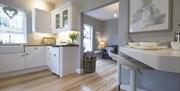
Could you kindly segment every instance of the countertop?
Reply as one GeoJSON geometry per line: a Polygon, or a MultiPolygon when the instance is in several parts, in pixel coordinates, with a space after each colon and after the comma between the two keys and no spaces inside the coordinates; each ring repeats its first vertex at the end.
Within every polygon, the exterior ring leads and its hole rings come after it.
{"type": "Polygon", "coordinates": [[[78,47],[80,45],[52,45],[40,44],[24,44],[24,46],[46,46],[59,47],[78,47]]]}
{"type": "Polygon", "coordinates": [[[147,65],[148,65],[153,68],[157,70],[170,72],[179,73],[180,73],[180,51],[176,51],[172,49],[168,49],[154,50],[144,50],[132,48],[122,47],[120,47],[120,51],[125,54],[147,65]]]}
{"type": "Polygon", "coordinates": [[[180,51],[177,51],[170,48],[166,49],[150,50],[145,50],[141,49],[131,48],[121,47],[122,50],[122,48],[127,49],[131,51],[139,52],[140,53],[152,55],[163,56],[175,57],[179,57],[180,59],[180,51]]]}

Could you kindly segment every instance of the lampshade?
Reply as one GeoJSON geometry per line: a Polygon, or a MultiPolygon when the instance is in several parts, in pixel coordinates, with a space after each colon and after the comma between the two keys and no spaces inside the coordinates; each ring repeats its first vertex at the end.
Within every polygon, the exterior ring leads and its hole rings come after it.
{"type": "Polygon", "coordinates": [[[104,41],[100,41],[98,47],[101,48],[105,48],[106,47],[106,43],[104,41]]]}

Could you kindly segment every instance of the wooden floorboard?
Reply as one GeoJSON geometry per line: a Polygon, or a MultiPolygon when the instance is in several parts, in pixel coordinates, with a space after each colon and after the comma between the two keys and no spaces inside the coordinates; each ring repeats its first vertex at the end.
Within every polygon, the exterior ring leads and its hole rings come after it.
{"type": "Polygon", "coordinates": [[[117,69],[116,64],[114,61],[110,60],[98,60],[97,63],[96,68],[96,72],[94,73],[88,74],[84,74],[78,75],[80,74],[74,74],[61,78],[53,74],[48,70],[46,70],[29,74],[17,76],[9,78],[6,78],[0,79],[0,91],[117,91],[116,88],[116,81],[117,75],[116,73],[117,69]]]}

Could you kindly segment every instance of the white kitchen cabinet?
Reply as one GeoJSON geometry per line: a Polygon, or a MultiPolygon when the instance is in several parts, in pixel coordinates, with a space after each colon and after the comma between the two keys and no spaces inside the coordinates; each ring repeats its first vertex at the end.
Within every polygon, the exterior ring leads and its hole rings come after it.
{"type": "Polygon", "coordinates": [[[77,66],[79,62],[78,57],[79,57],[78,50],[79,47],[75,46],[60,46],[55,47],[47,46],[48,47],[42,46],[25,46],[25,52],[23,53],[4,54],[0,54],[0,72],[2,75],[5,71],[6,72],[10,73],[15,71],[19,72],[33,69],[36,68],[47,66],[52,72],[60,76],[61,77],[71,74],[76,72],[77,66]]]}
{"type": "Polygon", "coordinates": [[[52,18],[51,16],[52,20],[51,18],[52,22],[51,20],[51,26],[54,32],[61,32],[74,30],[78,30],[78,17],[79,19],[78,15],[79,17],[78,13],[78,9],[77,6],[72,4],[73,3],[67,3],[62,6],[52,11],[51,14],[52,18]]]}
{"type": "Polygon", "coordinates": [[[32,28],[33,32],[42,33],[51,33],[52,32],[51,27],[51,14],[49,12],[37,9],[33,9],[32,12],[32,28]]]}
{"type": "Polygon", "coordinates": [[[46,58],[45,57],[45,47],[43,46],[26,46],[25,48],[25,52],[23,53],[14,53],[4,54],[0,54],[0,73],[11,72],[22,70],[33,68],[40,67],[42,67],[46,65],[45,62],[46,58]]]}
{"type": "Polygon", "coordinates": [[[48,49],[47,57],[47,61],[46,62],[48,66],[51,71],[52,72],[60,76],[61,77],[77,72],[76,71],[78,63],[78,48],[80,47],[63,47],[59,46],[61,47],[47,47],[48,49]]]}
{"type": "Polygon", "coordinates": [[[44,66],[46,65],[45,60],[46,62],[45,54],[46,56],[45,51],[45,47],[43,46],[27,46],[29,47],[25,47],[25,61],[24,66],[25,64],[25,69],[30,68],[32,68],[44,66]]]}
{"type": "Polygon", "coordinates": [[[52,47],[51,49],[51,53],[50,58],[51,56],[50,65],[50,70],[54,73],[58,75],[60,75],[60,59],[59,61],[60,57],[59,47],[52,47]]]}
{"type": "Polygon", "coordinates": [[[16,71],[24,69],[24,65],[25,57],[24,53],[17,53],[13,54],[1,54],[1,60],[0,58],[1,62],[0,60],[1,64],[1,73],[8,72],[16,71]]]}
{"type": "Polygon", "coordinates": [[[2,68],[3,70],[3,63],[2,54],[0,54],[0,73],[4,72],[3,71],[2,68]]]}
{"type": "Polygon", "coordinates": [[[78,61],[79,54],[78,53],[79,49],[78,48],[80,47],[70,47],[66,46],[68,47],[60,47],[60,77],[62,77],[70,74],[75,73],[78,66],[79,60],[78,61]]]}
{"type": "Polygon", "coordinates": [[[59,12],[62,12],[58,9],[54,10],[51,12],[51,27],[53,30],[53,32],[57,32],[61,30],[62,29],[61,18],[61,13],[59,12]]]}
{"type": "Polygon", "coordinates": [[[52,47],[51,46],[47,46],[46,49],[46,64],[48,68],[51,68],[51,62],[49,62],[53,59],[51,59],[52,51],[52,47]]]}

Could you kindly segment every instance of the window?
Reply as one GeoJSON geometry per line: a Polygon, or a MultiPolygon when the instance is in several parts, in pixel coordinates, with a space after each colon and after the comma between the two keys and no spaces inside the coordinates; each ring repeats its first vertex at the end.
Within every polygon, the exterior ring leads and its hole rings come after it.
{"type": "Polygon", "coordinates": [[[90,25],[84,24],[84,32],[83,30],[84,34],[84,41],[83,39],[84,52],[91,51],[93,51],[93,27],[90,25]]]}
{"type": "Polygon", "coordinates": [[[6,14],[4,9],[3,11],[3,7],[7,7],[1,4],[0,5],[0,41],[2,41],[4,43],[26,43],[26,15],[25,11],[17,9],[16,10],[18,11],[17,16],[16,14],[13,18],[9,18],[9,16],[13,16],[14,12],[12,9],[11,12],[8,10],[6,10],[6,14]]]}

